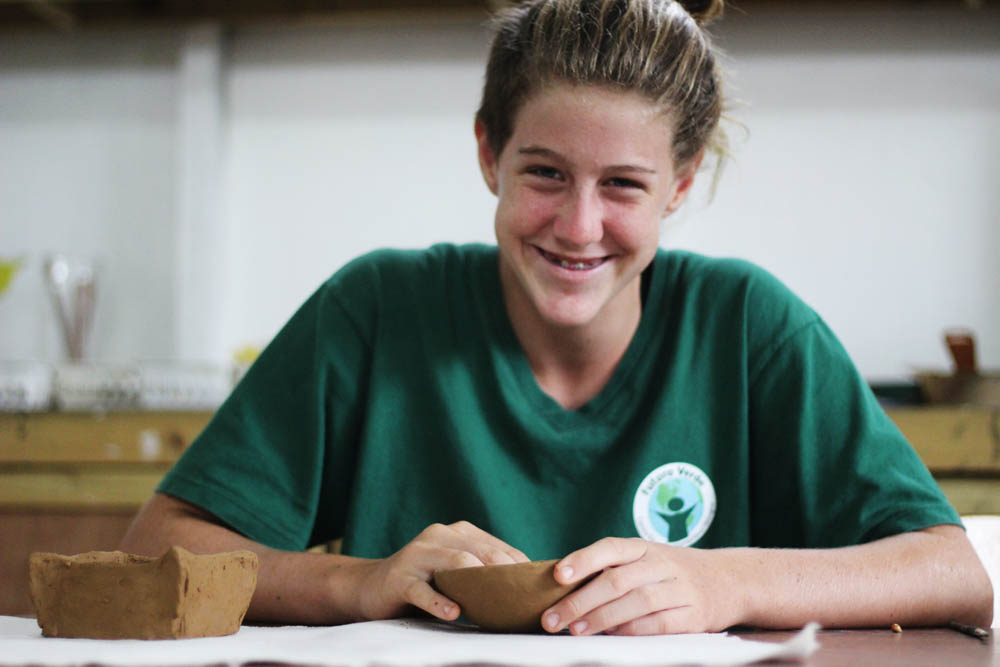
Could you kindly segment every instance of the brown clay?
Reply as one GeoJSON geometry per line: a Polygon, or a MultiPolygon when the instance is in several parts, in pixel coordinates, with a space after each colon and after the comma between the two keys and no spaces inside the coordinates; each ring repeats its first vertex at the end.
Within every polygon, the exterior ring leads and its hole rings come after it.
{"type": "Polygon", "coordinates": [[[484,629],[499,632],[542,632],[541,613],[580,585],[562,586],[553,579],[556,560],[534,562],[441,570],[434,573],[434,584],[441,593],[459,604],[466,619],[484,629]]]}
{"type": "Polygon", "coordinates": [[[176,545],[158,559],[119,552],[90,552],[73,556],[35,552],[29,558],[29,589],[43,636],[105,639],[163,639],[231,635],[239,629],[256,585],[258,562],[256,554],[247,550],[209,555],[195,555],[176,545]]]}

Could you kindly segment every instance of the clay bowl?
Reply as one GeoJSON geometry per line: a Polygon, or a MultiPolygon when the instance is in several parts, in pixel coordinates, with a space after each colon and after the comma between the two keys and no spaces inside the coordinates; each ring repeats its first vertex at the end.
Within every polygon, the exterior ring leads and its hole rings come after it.
{"type": "Polygon", "coordinates": [[[564,586],[554,580],[554,567],[558,560],[547,560],[512,564],[471,567],[436,571],[432,580],[440,592],[459,604],[465,619],[483,629],[498,632],[542,632],[541,614],[552,605],[578,587],[580,583],[564,586]]]}
{"type": "Polygon", "coordinates": [[[175,545],[158,558],[116,552],[89,552],[72,556],[35,552],[29,557],[29,590],[43,636],[100,639],[172,639],[231,635],[239,630],[255,589],[259,564],[256,554],[249,551],[196,555],[175,545]]]}

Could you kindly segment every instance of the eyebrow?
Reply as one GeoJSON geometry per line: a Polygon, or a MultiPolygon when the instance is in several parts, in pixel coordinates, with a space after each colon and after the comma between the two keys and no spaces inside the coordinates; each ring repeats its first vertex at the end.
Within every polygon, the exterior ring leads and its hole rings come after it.
{"type": "MultiPolygon", "coordinates": [[[[567,161],[565,157],[554,150],[539,146],[531,145],[518,148],[518,154],[523,155],[546,157],[564,162],[567,161]]],[[[657,174],[656,170],[644,166],[627,164],[621,165],[611,165],[607,169],[611,171],[623,171],[636,172],[650,174],[657,174]]]]}

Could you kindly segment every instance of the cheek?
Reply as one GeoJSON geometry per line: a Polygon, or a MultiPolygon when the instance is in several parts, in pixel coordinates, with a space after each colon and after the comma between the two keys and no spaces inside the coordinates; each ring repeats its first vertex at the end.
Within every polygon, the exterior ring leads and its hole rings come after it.
{"type": "Polygon", "coordinates": [[[496,219],[497,230],[511,234],[522,235],[534,233],[545,227],[552,216],[553,206],[548,198],[528,190],[522,190],[513,192],[502,192],[498,204],[496,219]]]}
{"type": "Polygon", "coordinates": [[[634,212],[617,215],[606,219],[604,226],[605,233],[613,239],[615,243],[624,249],[635,250],[657,246],[659,242],[662,218],[645,209],[640,215],[634,212]]]}

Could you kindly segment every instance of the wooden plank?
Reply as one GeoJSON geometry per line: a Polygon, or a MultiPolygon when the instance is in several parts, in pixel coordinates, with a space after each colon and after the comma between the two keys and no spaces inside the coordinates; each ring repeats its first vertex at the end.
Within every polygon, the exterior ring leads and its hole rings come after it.
{"type": "MultiPolygon", "coordinates": [[[[208,412],[128,412],[101,414],[55,412],[35,414],[0,413],[0,463],[33,462],[69,463],[74,462],[173,462],[205,426],[212,415],[208,412]]],[[[919,408],[894,408],[886,411],[932,470],[963,470],[1000,473],[1000,410],[968,407],[923,407],[919,408]]]]}
{"type": "Polygon", "coordinates": [[[171,466],[167,464],[117,466],[112,470],[107,465],[77,466],[0,466],[0,508],[26,508],[60,510],[100,509],[105,510],[136,511],[151,496],[156,486],[171,466]]]}
{"type": "Polygon", "coordinates": [[[887,413],[911,443],[921,458],[932,472],[961,472],[1000,475],[1000,410],[981,407],[922,407],[918,408],[890,408],[887,413]]]}
{"type": "Polygon", "coordinates": [[[48,413],[0,413],[0,463],[39,462],[65,463],[88,462],[130,463],[136,462],[155,463],[173,462],[207,424],[212,412],[126,412],[101,414],[52,412],[48,413]]]}
{"type": "Polygon", "coordinates": [[[961,515],[977,514],[1000,514],[1000,479],[979,479],[941,478],[938,482],[946,496],[955,508],[961,515]]]}
{"type": "MultiPolygon", "coordinates": [[[[79,510],[89,508],[136,509],[149,498],[159,480],[212,416],[207,412],[126,412],[103,414],[59,413],[29,414],[0,414],[0,506],[79,510]]],[[[961,513],[981,512],[1000,513],[1000,410],[970,407],[891,408],[888,413],[941,483],[961,513]]]]}
{"type": "Polygon", "coordinates": [[[93,550],[116,550],[134,515],[134,511],[91,512],[87,514],[32,510],[2,509],[0,513],[0,532],[3,547],[0,552],[0,614],[7,615],[32,614],[34,610],[30,601],[27,575],[29,553],[36,551],[45,551],[70,555],[93,550]]]}

